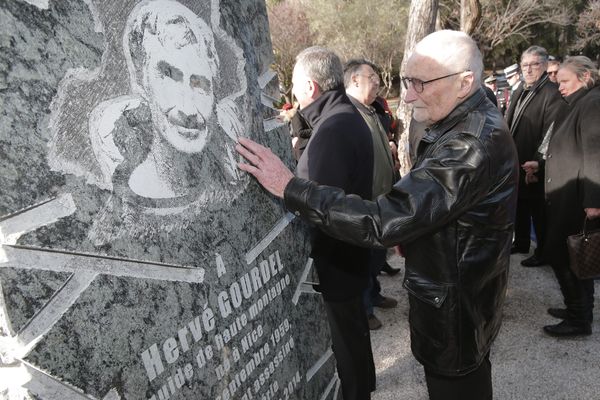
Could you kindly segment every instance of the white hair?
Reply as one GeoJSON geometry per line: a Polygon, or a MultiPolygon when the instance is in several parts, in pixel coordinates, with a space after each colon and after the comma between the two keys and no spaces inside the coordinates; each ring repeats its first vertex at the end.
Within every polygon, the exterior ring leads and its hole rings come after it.
{"type": "Polygon", "coordinates": [[[476,43],[470,36],[463,32],[450,30],[441,30],[430,34],[417,43],[414,50],[414,54],[430,58],[448,69],[448,73],[464,71],[471,71],[474,76],[474,87],[480,87],[483,70],[483,63],[481,53],[476,43]]]}

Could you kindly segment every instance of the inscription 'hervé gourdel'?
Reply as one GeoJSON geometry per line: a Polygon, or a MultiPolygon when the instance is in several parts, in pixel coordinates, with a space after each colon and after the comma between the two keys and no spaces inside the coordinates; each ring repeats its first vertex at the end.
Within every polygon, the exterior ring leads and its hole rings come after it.
{"type": "MultiPolygon", "coordinates": [[[[255,398],[270,399],[279,392],[282,398],[286,398],[300,381],[300,372],[296,373],[288,383],[283,385],[272,379],[272,375],[294,348],[294,340],[290,333],[293,324],[286,318],[267,330],[262,323],[254,323],[250,329],[245,329],[251,321],[255,320],[270,303],[281,295],[291,282],[290,274],[284,273],[279,251],[275,251],[228,286],[217,294],[217,308],[206,303],[196,316],[178,328],[173,335],[158,343],[154,343],[141,353],[141,359],[150,382],[161,378],[165,383],[151,396],[149,400],[163,400],[175,395],[186,382],[191,382],[196,374],[215,372],[218,381],[228,377],[228,383],[215,399],[220,400],[239,398],[243,400],[255,398]],[[194,362],[182,362],[173,375],[165,376],[167,368],[183,358],[188,352],[192,352],[194,362]],[[245,386],[244,393],[237,393],[245,386]]],[[[221,256],[216,254],[217,274],[222,277],[227,271],[221,256]]]]}

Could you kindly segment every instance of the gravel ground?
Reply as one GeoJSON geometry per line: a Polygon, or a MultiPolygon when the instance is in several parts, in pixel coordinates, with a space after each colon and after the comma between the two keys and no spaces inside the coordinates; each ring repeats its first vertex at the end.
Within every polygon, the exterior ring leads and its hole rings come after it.
{"type": "MultiPolygon", "coordinates": [[[[528,255],[511,256],[511,268],[507,299],[504,311],[503,325],[492,349],[491,356],[493,370],[494,400],[600,400],[600,318],[596,312],[592,336],[574,339],[557,339],[544,335],[541,326],[561,322],[546,314],[546,308],[563,306],[558,286],[550,267],[526,268],[519,265],[520,261],[528,255]]],[[[373,400],[428,400],[423,370],[411,355],[407,320],[408,314],[407,292],[401,287],[403,271],[392,277],[382,273],[380,277],[383,294],[400,300],[398,307],[390,310],[377,309],[376,314],[384,325],[382,329],[371,332],[377,375],[377,389],[372,395],[373,400]]],[[[403,268],[403,259],[392,255],[389,259],[391,265],[403,268]]],[[[597,303],[600,290],[596,288],[597,303]]]]}

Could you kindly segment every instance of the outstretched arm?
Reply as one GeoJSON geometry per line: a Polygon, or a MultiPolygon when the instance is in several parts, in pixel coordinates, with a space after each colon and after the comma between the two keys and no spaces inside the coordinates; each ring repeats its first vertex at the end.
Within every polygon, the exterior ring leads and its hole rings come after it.
{"type": "Polygon", "coordinates": [[[366,201],[355,195],[347,195],[340,189],[316,184],[293,176],[291,172],[270,150],[247,139],[240,138],[237,151],[248,160],[250,164],[240,163],[239,167],[255,176],[261,185],[277,197],[284,198],[287,209],[318,227],[330,236],[358,245],[373,247],[387,247],[412,240],[421,235],[435,230],[460,214],[482,198],[488,190],[490,182],[488,160],[475,139],[468,136],[447,143],[439,152],[438,157],[430,159],[398,181],[388,195],[379,197],[376,201],[366,201]]]}

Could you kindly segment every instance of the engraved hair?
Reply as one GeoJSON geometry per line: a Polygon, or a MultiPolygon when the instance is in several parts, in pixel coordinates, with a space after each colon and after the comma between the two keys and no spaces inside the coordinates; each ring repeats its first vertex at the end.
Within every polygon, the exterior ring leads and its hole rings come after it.
{"type": "Polygon", "coordinates": [[[341,62],[338,56],[331,50],[318,46],[314,46],[306,49],[299,53],[296,59],[296,64],[301,66],[309,77],[316,82],[322,91],[326,91],[339,88],[343,85],[343,70],[341,62]]]}
{"type": "Polygon", "coordinates": [[[144,66],[148,58],[148,52],[145,46],[145,38],[149,35],[156,36],[161,45],[170,40],[179,48],[192,44],[200,45],[204,47],[208,56],[208,63],[213,76],[217,76],[219,61],[214,42],[212,31],[205,21],[179,2],[168,0],[159,0],[140,4],[133,9],[129,16],[123,37],[123,47],[133,92],[145,96],[144,83],[144,66]],[[170,25],[183,27],[182,33],[179,37],[170,35],[171,32],[165,32],[165,27],[170,25]]]}

